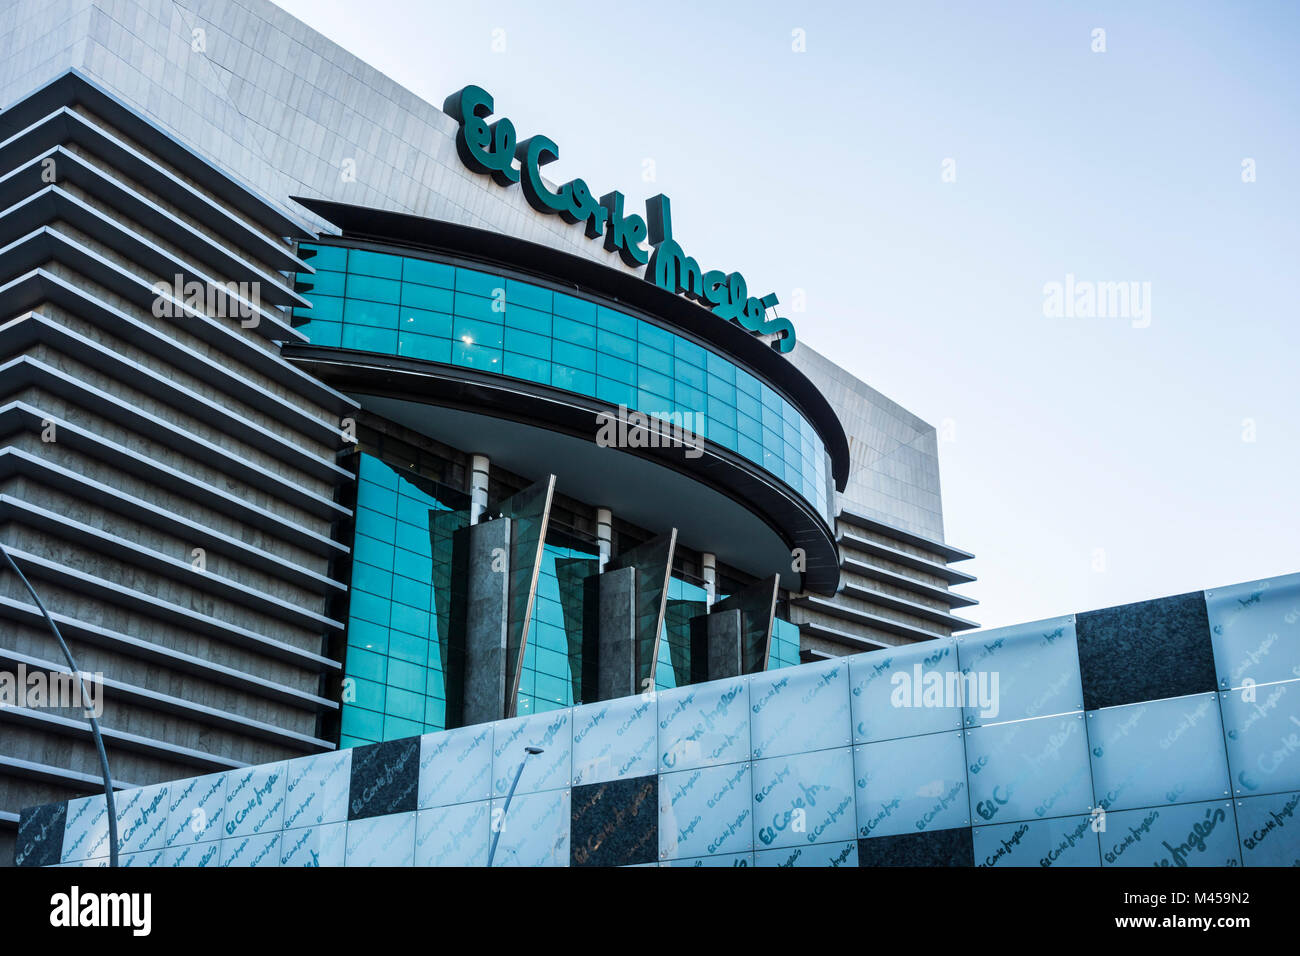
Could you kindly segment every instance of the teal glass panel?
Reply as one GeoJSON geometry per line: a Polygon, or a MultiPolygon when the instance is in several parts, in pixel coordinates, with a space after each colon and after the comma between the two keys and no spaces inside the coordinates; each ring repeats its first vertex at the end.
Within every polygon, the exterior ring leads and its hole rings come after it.
{"type": "MultiPolygon", "coordinates": [[[[552,366],[552,385],[558,388],[563,388],[588,394],[594,394],[596,386],[596,377],[593,372],[557,365],[552,366]]],[[[556,343],[556,347],[559,347],[560,343],[556,343]]]]}
{"type": "Polygon", "coordinates": [[[636,385],[637,367],[632,363],[598,351],[597,356],[597,374],[626,385],[636,385]]]}
{"type": "Polygon", "coordinates": [[[450,290],[407,283],[403,283],[401,298],[401,305],[403,309],[416,309],[451,314],[454,309],[454,296],[450,290]]]}
{"type": "Polygon", "coordinates": [[[500,349],[504,342],[504,331],[501,326],[491,323],[458,317],[454,318],[452,338],[467,346],[484,347],[492,349],[500,349]]]}
{"type": "Polygon", "coordinates": [[[597,346],[598,336],[595,328],[580,321],[563,317],[557,313],[553,321],[553,334],[557,342],[565,342],[594,350],[597,346]]]}
{"type": "Polygon", "coordinates": [[[719,423],[710,417],[706,431],[706,437],[719,445],[735,450],[738,443],[738,437],[734,428],[719,423]]]}
{"type": "Polygon", "coordinates": [[[340,343],[343,348],[392,354],[397,351],[398,332],[362,325],[350,325],[343,326],[340,343]]]}
{"type": "Polygon", "coordinates": [[[511,376],[536,382],[540,384],[550,384],[552,365],[544,359],[521,354],[511,351],[505,351],[503,355],[503,369],[504,373],[511,376]]]}
{"type": "Polygon", "coordinates": [[[398,326],[399,311],[396,305],[350,299],[345,300],[343,313],[345,326],[350,330],[358,327],[391,330],[396,330],[398,326]]]}
{"type": "Polygon", "coordinates": [[[360,679],[353,679],[353,694],[357,707],[378,712],[384,712],[386,688],[384,684],[360,679]]]}
{"type": "Polygon", "coordinates": [[[338,272],[343,272],[347,270],[348,249],[342,247],[304,243],[300,245],[300,254],[309,250],[314,254],[303,257],[308,264],[318,271],[323,270],[330,270],[338,272]]]}
{"type": "Polygon", "coordinates": [[[563,293],[555,292],[553,296],[553,308],[556,315],[571,319],[592,326],[596,325],[597,308],[595,304],[563,293]]]}
{"type": "Polygon", "coordinates": [[[494,297],[500,298],[504,295],[505,281],[503,277],[461,267],[456,269],[456,278],[455,287],[457,292],[463,292],[490,299],[494,297]]]}
{"type": "MultiPolygon", "coordinates": [[[[465,586],[453,572],[452,534],[469,523],[466,495],[400,472],[367,453],[359,457],[347,654],[344,661],[345,694],[341,717],[342,736],[350,745],[413,736],[431,726],[440,730],[459,717],[460,700],[446,700],[446,672],[459,675],[463,666],[463,636],[452,620],[453,589],[465,586]]],[[[450,683],[459,689],[459,678],[450,683]]]]}
{"type": "Polygon", "coordinates": [[[350,274],[347,279],[346,294],[349,299],[358,299],[376,302],[396,304],[401,301],[401,282],[394,280],[356,274],[350,274]]]}
{"type": "Polygon", "coordinates": [[[347,272],[390,279],[401,279],[403,258],[395,255],[364,250],[353,249],[348,252],[347,265],[347,272]]]}
{"type": "Polygon", "coordinates": [[[323,321],[313,321],[299,328],[308,338],[312,344],[330,347],[341,347],[342,323],[323,321]]]}
{"type": "MultiPolygon", "coordinates": [[[[673,333],[645,321],[639,321],[637,328],[637,337],[642,350],[656,350],[664,356],[667,361],[671,362],[674,341],[676,337],[673,333]]],[[[671,365],[665,371],[671,372],[671,365]]]]}
{"type": "Polygon", "coordinates": [[[632,317],[604,306],[597,306],[597,327],[603,332],[610,332],[636,343],[638,320],[632,317]]]}
{"type": "Polygon", "coordinates": [[[388,659],[384,655],[371,652],[359,647],[352,647],[348,652],[350,664],[349,673],[358,678],[383,683],[386,677],[387,663],[388,659]]]}
{"type": "Polygon", "coordinates": [[[505,285],[506,292],[507,310],[512,311],[518,306],[538,310],[542,312],[550,312],[552,308],[553,296],[551,290],[512,279],[507,279],[505,285]]]}
{"type": "Polygon", "coordinates": [[[453,317],[448,313],[419,308],[412,308],[404,306],[400,310],[399,332],[410,333],[450,339],[453,333],[453,317]]]}
{"type": "MultiPolygon", "coordinates": [[[[387,655],[388,645],[387,610],[383,610],[384,621],[380,624],[357,615],[357,607],[352,607],[348,627],[348,642],[350,647],[359,647],[383,655],[387,655]]],[[[378,605],[384,606],[381,600],[378,605]]]]}
{"type": "Polygon", "coordinates": [[[719,407],[735,408],[736,394],[734,386],[710,371],[706,378],[706,387],[711,399],[715,400],[719,407]]]}
{"type": "Polygon", "coordinates": [[[477,344],[472,344],[457,340],[452,343],[452,363],[464,367],[474,368],[489,372],[500,370],[502,359],[502,350],[477,344]]]}
{"type": "Polygon", "coordinates": [[[703,392],[677,381],[674,388],[674,398],[679,407],[694,413],[699,413],[705,406],[706,400],[703,392]]]}
{"type": "Polygon", "coordinates": [[[454,268],[444,264],[416,258],[405,258],[403,262],[402,280],[408,284],[412,283],[449,289],[454,288],[454,268]]]}
{"type": "Polygon", "coordinates": [[[605,355],[624,360],[630,369],[634,369],[636,360],[637,348],[635,340],[614,333],[602,328],[597,331],[597,350],[605,355]]]}
{"type": "MultiPolygon", "coordinates": [[[[651,372],[659,375],[669,382],[673,382],[674,366],[674,361],[670,353],[648,346],[643,343],[638,346],[637,355],[637,362],[640,369],[644,372],[651,372]]],[[[671,395],[671,386],[665,394],[671,395]]]]}
{"type": "MultiPolygon", "coordinates": [[[[387,626],[390,616],[389,603],[386,598],[359,589],[352,597],[350,608],[350,615],[353,620],[367,621],[379,625],[387,626]]],[[[382,639],[386,643],[387,638],[386,631],[382,639]]]]}
{"type": "Polygon", "coordinates": [[[367,742],[377,742],[383,739],[383,714],[365,710],[358,706],[346,706],[342,708],[341,721],[341,731],[343,735],[367,742]]]}
{"type": "Polygon", "coordinates": [[[599,571],[598,549],[594,543],[583,543],[568,533],[552,529],[544,546],[537,581],[536,596],[521,673],[521,687],[518,697],[519,713],[539,713],[583,702],[585,686],[595,691],[594,648],[597,631],[598,593],[588,586],[589,579],[599,571]],[[589,637],[591,644],[590,654],[585,643],[589,637]],[[584,675],[584,660],[589,665],[584,675]]]}
{"type": "Polygon", "coordinates": [[[417,334],[409,334],[404,331],[399,333],[397,354],[406,357],[450,364],[453,344],[449,339],[417,334]]]}
{"type": "Polygon", "coordinates": [[[773,623],[772,648],[767,670],[798,665],[800,661],[800,634],[798,626],[790,622],[777,618],[773,623]]]}
{"type": "Polygon", "coordinates": [[[458,291],[454,296],[452,312],[458,317],[499,325],[504,324],[504,312],[498,301],[458,291]]]}
{"type": "Polygon", "coordinates": [[[302,281],[310,283],[311,287],[308,293],[313,304],[313,312],[319,311],[318,299],[326,297],[341,297],[345,295],[347,273],[342,272],[318,271],[309,278],[304,277],[302,281]]]}
{"type": "Polygon", "coordinates": [[[553,345],[552,356],[555,363],[572,369],[595,373],[596,368],[597,353],[592,349],[562,341],[555,341],[553,345]]]}
{"type": "Polygon", "coordinates": [[[640,389],[644,389],[663,397],[664,401],[671,400],[673,385],[672,378],[641,366],[637,373],[637,384],[640,389]]]}
{"type": "Polygon", "coordinates": [[[512,304],[507,309],[504,314],[504,325],[508,328],[513,328],[550,338],[552,334],[552,314],[548,311],[543,311],[512,304]]]}
{"type": "Polygon", "coordinates": [[[549,336],[540,335],[508,327],[504,330],[504,348],[508,351],[514,352],[543,361],[548,365],[551,355],[551,340],[549,336]]]}

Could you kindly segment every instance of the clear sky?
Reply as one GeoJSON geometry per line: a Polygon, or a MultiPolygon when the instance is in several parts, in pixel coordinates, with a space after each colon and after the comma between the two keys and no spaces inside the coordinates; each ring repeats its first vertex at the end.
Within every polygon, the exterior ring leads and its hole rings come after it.
{"type": "Polygon", "coordinates": [[[961,589],[982,601],[968,616],[990,627],[1300,570],[1300,226],[1300,4],[1284,2],[793,3],[462,2],[278,0],[291,13],[435,105],[468,82],[486,87],[523,136],[544,132],[562,148],[549,179],[585,178],[596,194],[619,188],[635,210],[660,190],[672,197],[674,234],[699,261],[742,271],[757,293],[805,291],[807,311],[793,316],[800,338],[939,429],[946,539],[978,555],[963,566],[981,579],[961,589]],[[1145,309],[1110,317],[1048,315],[1044,288],[1071,275],[1076,283],[1138,283],[1145,309]],[[1253,160],[1254,182],[1243,182],[1244,160],[1253,160]]]}

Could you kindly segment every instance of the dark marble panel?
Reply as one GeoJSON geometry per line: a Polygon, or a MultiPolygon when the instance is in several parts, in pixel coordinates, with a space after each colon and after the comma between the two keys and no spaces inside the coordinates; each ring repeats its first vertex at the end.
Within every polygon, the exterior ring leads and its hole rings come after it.
{"type": "Polygon", "coordinates": [[[67,806],[66,801],[22,809],[21,814],[15,847],[15,866],[47,866],[61,862],[67,806]]]}
{"type": "Polygon", "coordinates": [[[958,866],[973,867],[973,842],[971,828],[959,827],[950,829],[929,831],[874,838],[859,838],[858,843],[858,862],[860,867],[891,866],[958,866]]]}
{"type": "Polygon", "coordinates": [[[658,850],[658,776],[651,775],[573,787],[571,803],[571,866],[617,866],[655,862],[658,850]]]}
{"type": "Polygon", "coordinates": [[[352,751],[348,819],[352,820],[416,810],[419,773],[419,737],[398,740],[356,747],[352,751]]]}
{"type": "Polygon", "coordinates": [[[1085,710],[1213,691],[1217,685],[1204,592],[1196,592],[1077,614],[1076,627],[1085,710]]]}

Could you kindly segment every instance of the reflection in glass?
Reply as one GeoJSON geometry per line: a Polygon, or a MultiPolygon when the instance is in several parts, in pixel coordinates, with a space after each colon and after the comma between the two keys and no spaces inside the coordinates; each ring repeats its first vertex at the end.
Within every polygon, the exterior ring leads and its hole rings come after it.
{"type": "Polygon", "coordinates": [[[779,583],[779,573],[758,581],[714,604],[710,613],[729,610],[739,610],[741,614],[741,657],[742,673],[752,673],[764,671],[767,667],[771,654],[771,645],[779,583]]]}
{"type": "Polygon", "coordinates": [[[824,444],[809,421],[782,394],[729,359],[647,319],[528,282],[421,259],[378,252],[304,243],[299,253],[311,258],[318,271],[300,281],[311,283],[311,309],[295,309],[295,321],[314,345],[357,349],[467,367],[565,389],[680,424],[688,414],[696,432],[715,445],[729,449],[787,483],[829,518],[828,468],[824,444]]]}
{"type": "Polygon", "coordinates": [[[464,583],[467,576],[453,545],[455,531],[469,525],[468,497],[462,492],[366,453],[359,454],[347,641],[343,672],[353,693],[342,704],[340,747],[390,740],[455,726],[460,721],[464,655],[464,583]]]}

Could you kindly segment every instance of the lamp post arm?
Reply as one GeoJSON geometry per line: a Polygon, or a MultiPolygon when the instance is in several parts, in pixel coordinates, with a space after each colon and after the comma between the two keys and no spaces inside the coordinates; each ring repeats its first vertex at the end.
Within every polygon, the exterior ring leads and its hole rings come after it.
{"type": "Polygon", "coordinates": [[[43,615],[62,651],[78,687],[84,712],[88,719],[100,762],[104,782],[109,831],[110,867],[118,867],[118,842],[114,795],[109,765],[103,738],[84,686],[81,674],[66,643],[57,626],[34,588],[4,546],[0,543],[0,553],[9,567],[18,577],[43,615]]]}
{"type": "Polygon", "coordinates": [[[494,833],[489,855],[487,866],[491,868],[495,854],[501,831],[505,825],[505,820],[511,800],[521,776],[527,760],[527,753],[520,764],[507,795],[503,808],[502,816],[494,833]]]}

